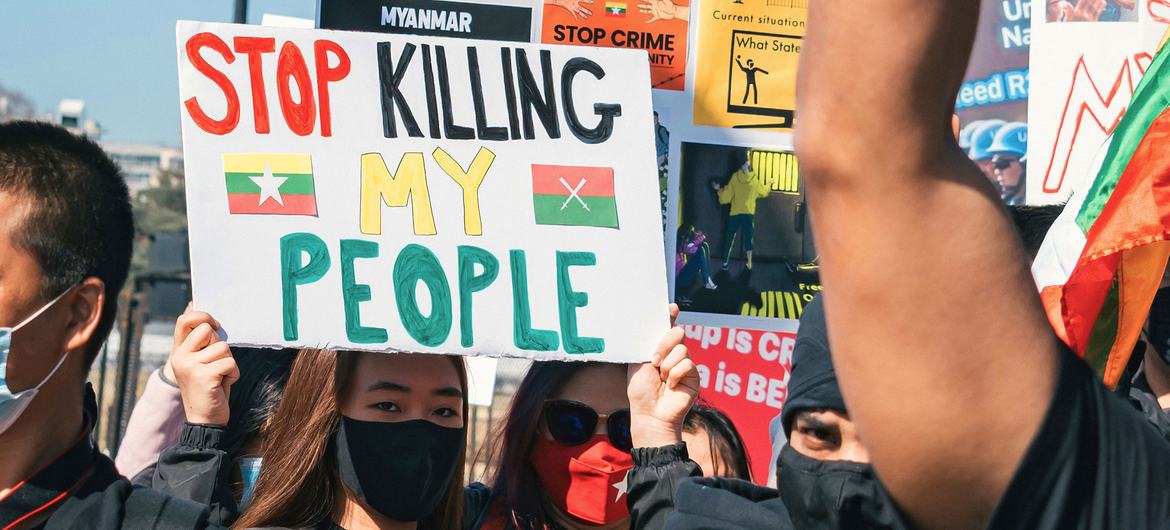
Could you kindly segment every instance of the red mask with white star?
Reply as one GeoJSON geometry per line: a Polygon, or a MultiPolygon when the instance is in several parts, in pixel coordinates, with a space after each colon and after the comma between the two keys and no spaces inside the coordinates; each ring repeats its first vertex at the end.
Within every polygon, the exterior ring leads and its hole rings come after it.
{"type": "Polygon", "coordinates": [[[595,524],[602,525],[616,523],[629,515],[626,499],[626,477],[633,464],[631,455],[614,447],[606,435],[596,435],[582,445],[567,446],[538,434],[531,453],[531,462],[544,490],[553,504],[570,516],[595,524]]]}

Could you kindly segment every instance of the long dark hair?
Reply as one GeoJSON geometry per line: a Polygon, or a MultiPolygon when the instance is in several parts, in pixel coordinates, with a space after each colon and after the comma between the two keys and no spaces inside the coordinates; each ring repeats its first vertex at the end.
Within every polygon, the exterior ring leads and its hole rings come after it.
{"type": "Polygon", "coordinates": [[[742,438],[729,418],[718,409],[696,403],[687,414],[684,421],[684,432],[695,434],[702,428],[707,434],[714,468],[712,471],[718,476],[736,478],[751,481],[750,462],[742,438]]]}
{"type": "Polygon", "coordinates": [[[225,427],[221,444],[230,459],[239,456],[242,448],[254,437],[266,434],[266,428],[278,409],[297,351],[293,349],[272,350],[260,348],[234,347],[232,353],[240,372],[240,378],[232,385],[229,400],[230,419],[225,427]]]}
{"type": "Polygon", "coordinates": [[[540,483],[530,462],[531,449],[540,426],[545,402],[582,368],[591,364],[585,362],[539,361],[533,363],[513,396],[506,419],[496,431],[488,462],[493,494],[503,502],[505,516],[509,518],[513,526],[519,530],[544,529],[550,526],[543,507],[540,483]]]}
{"type": "MultiPolygon", "coordinates": [[[[274,418],[264,454],[264,462],[250,504],[235,524],[234,528],[271,527],[314,527],[330,518],[337,500],[335,493],[341,484],[336,464],[329,451],[340,417],[338,402],[341,393],[349,386],[359,353],[303,349],[293,364],[287,387],[296,390],[286,393],[274,418]]],[[[418,523],[420,528],[449,530],[460,528],[462,519],[465,458],[460,450],[456,470],[443,500],[431,515],[418,523]]],[[[467,383],[463,357],[450,356],[459,376],[463,394],[464,444],[468,425],[467,383]]]]}

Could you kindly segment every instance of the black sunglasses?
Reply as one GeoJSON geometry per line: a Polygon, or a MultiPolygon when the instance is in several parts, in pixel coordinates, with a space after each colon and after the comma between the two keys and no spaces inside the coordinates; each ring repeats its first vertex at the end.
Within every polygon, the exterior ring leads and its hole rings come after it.
{"type": "Polygon", "coordinates": [[[547,428],[554,439],[560,443],[569,446],[581,445],[591,439],[600,419],[605,418],[607,433],[613,446],[628,453],[632,447],[630,431],[630,412],[628,408],[621,409],[605,414],[599,414],[592,408],[579,402],[567,400],[553,400],[545,403],[543,414],[547,428]]]}
{"type": "Polygon", "coordinates": [[[1004,158],[996,157],[992,159],[992,164],[994,168],[1000,170],[1004,170],[1010,167],[1015,160],[1011,158],[1004,158]]]}

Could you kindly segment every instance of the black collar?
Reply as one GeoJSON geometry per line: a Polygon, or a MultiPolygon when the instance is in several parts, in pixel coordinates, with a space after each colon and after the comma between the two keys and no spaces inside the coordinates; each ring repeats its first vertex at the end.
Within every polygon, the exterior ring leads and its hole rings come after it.
{"type": "Polygon", "coordinates": [[[0,529],[7,530],[18,526],[59,507],[69,498],[69,494],[82,485],[93,473],[97,452],[90,437],[90,427],[93,423],[86,417],[87,426],[70,447],[30,477],[22,481],[0,499],[0,529]]]}

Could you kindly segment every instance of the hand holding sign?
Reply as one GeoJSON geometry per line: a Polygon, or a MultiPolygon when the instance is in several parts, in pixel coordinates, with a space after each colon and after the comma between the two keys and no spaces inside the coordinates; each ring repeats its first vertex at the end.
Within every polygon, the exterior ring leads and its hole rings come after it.
{"type": "MultiPolygon", "coordinates": [[[[679,443],[686,414],[699,393],[699,374],[684,343],[685,336],[682,327],[673,327],[663,338],[649,363],[633,364],[629,367],[628,397],[630,402],[631,424],[631,434],[635,447],[656,447],[679,443]]],[[[670,310],[673,324],[678,312],[678,307],[671,303],[670,310]]]]}
{"type": "Polygon", "coordinates": [[[229,418],[228,398],[231,385],[239,379],[239,371],[227,343],[218,338],[219,323],[206,312],[189,311],[177,319],[174,346],[169,362],[180,387],[186,420],[194,424],[226,425],[229,418]]]}
{"type": "MultiPolygon", "coordinates": [[[[661,302],[667,298],[657,182],[653,147],[649,66],[644,54],[621,50],[440,39],[424,37],[183,22],[177,28],[193,296],[199,307],[215,315],[232,345],[499,356],[642,363],[666,327],[661,302]]],[[[586,15],[585,0],[558,3],[586,15]]],[[[193,352],[212,346],[209,341],[187,348],[193,352]]]]}

